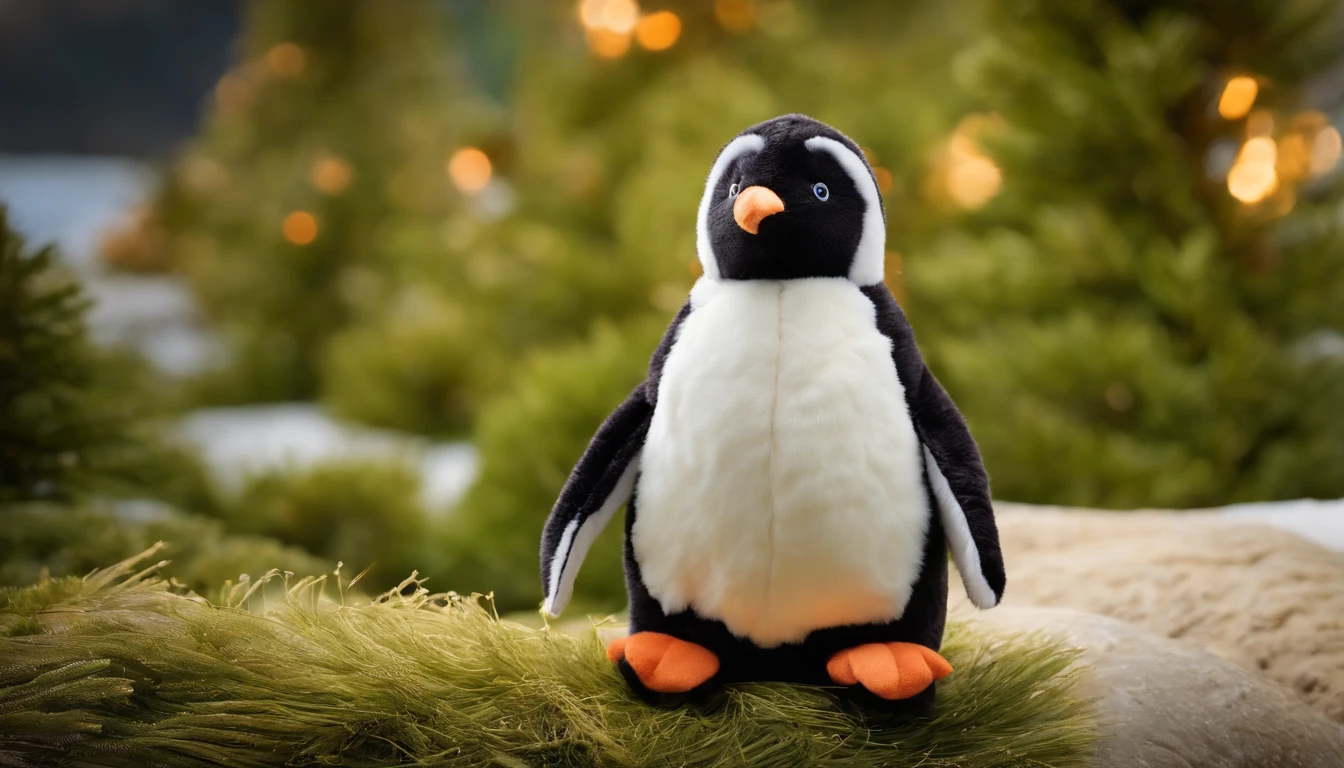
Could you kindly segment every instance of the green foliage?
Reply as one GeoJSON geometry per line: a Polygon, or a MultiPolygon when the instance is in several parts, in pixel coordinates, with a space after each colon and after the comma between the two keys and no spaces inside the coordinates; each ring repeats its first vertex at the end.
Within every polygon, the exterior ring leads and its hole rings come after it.
{"type": "MultiPolygon", "coordinates": [[[[941,685],[934,718],[912,721],[843,708],[825,689],[779,684],[733,685],[723,705],[711,711],[650,708],[632,697],[591,633],[576,637],[501,621],[471,601],[450,597],[444,606],[423,591],[389,595],[371,604],[318,600],[339,591],[323,580],[302,580],[261,615],[173,595],[152,578],[130,576],[137,564],[128,562],[83,581],[54,581],[28,590],[0,590],[0,751],[25,764],[61,762],[106,766],[294,765],[298,764],[478,766],[483,764],[641,766],[662,763],[679,765],[898,766],[1085,766],[1095,740],[1095,706],[1077,694],[1076,652],[1029,637],[992,637],[954,625],[943,651],[958,670],[941,685]]],[[[249,602],[240,588],[229,604],[249,602]]]]}
{"type": "MultiPolygon", "coordinates": [[[[588,342],[538,354],[524,366],[512,389],[489,405],[481,415],[474,438],[481,460],[478,479],[453,516],[444,547],[452,563],[448,586],[458,590],[493,591],[496,604],[504,611],[537,607],[540,601],[537,544],[544,521],[569,472],[602,421],[646,376],[649,357],[661,338],[669,319],[658,315],[619,329],[600,326],[588,342]]],[[[624,605],[620,524],[614,521],[591,549],[575,588],[575,610],[613,611],[624,605]]]]}
{"type": "Polygon", "coordinates": [[[1075,3],[1022,0],[992,5],[986,38],[958,61],[960,80],[1001,122],[981,137],[1003,172],[1003,192],[986,210],[909,261],[911,309],[935,370],[964,410],[981,445],[998,495],[1015,500],[1115,507],[1208,505],[1249,499],[1344,496],[1344,362],[1318,343],[1344,330],[1344,261],[1340,261],[1339,178],[1309,182],[1291,168],[1290,138],[1301,131],[1305,79],[1339,56],[1337,1],[1216,3],[1075,3]],[[1245,72],[1263,77],[1256,121],[1270,115],[1281,150],[1279,192],[1257,205],[1243,205],[1232,198],[1213,157],[1234,150],[1252,130],[1244,120],[1223,120],[1215,107],[1227,77],[1245,72]]]}
{"type": "Polygon", "coordinates": [[[66,506],[35,503],[9,506],[0,512],[0,585],[28,585],[45,578],[84,575],[109,562],[132,557],[160,541],[174,542],[163,553],[173,560],[158,572],[201,594],[210,594],[246,573],[261,574],[276,566],[302,576],[323,574],[335,566],[270,539],[254,536],[227,535],[220,520],[183,514],[162,506],[141,504],[66,506]]]}
{"type": "Polygon", "coordinates": [[[484,334],[474,330],[463,309],[428,286],[411,286],[386,312],[335,335],[328,344],[321,371],[324,381],[323,401],[335,415],[388,428],[435,435],[458,435],[466,429],[479,397],[494,380],[488,358],[476,349],[484,334]]]}
{"type": "Polygon", "coordinates": [[[251,478],[241,491],[227,502],[224,517],[230,531],[272,538],[315,555],[326,562],[342,562],[358,571],[369,568],[364,581],[371,589],[382,590],[395,585],[417,568],[422,575],[436,575],[443,572],[442,555],[429,546],[430,519],[419,499],[420,478],[416,469],[406,464],[355,459],[329,462],[308,468],[272,471],[251,478]]]}
{"type": "Polygon", "coordinates": [[[90,341],[85,323],[88,303],[81,287],[57,266],[53,249],[30,250],[8,226],[6,211],[0,206],[0,504],[28,500],[68,500],[94,493],[129,496],[145,494],[207,509],[213,503],[203,471],[194,458],[162,437],[161,395],[144,366],[127,355],[98,348],[90,341]]]}

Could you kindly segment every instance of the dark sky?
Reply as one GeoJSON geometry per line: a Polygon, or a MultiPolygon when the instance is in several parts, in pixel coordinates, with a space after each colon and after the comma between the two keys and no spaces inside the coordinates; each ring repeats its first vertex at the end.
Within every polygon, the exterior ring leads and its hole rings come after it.
{"type": "Polygon", "coordinates": [[[0,153],[60,152],[164,157],[193,133],[202,103],[227,66],[232,42],[238,30],[239,0],[0,0],[0,153]]]}

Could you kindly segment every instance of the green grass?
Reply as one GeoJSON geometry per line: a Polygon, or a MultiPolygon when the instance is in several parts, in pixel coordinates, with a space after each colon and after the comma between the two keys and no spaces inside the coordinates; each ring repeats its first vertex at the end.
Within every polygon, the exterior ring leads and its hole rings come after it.
{"type": "Polygon", "coordinates": [[[943,652],[958,670],[940,686],[937,713],[931,720],[905,721],[849,710],[821,688],[771,684],[736,685],[714,711],[653,709],[632,699],[592,631],[574,635],[502,621],[477,600],[450,595],[433,597],[408,580],[408,592],[357,603],[341,576],[296,581],[275,600],[240,583],[221,605],[174,593],[145,564],[151,552],[80,580],[62,579],[0,593],[0,765],[160,766],[403,765],[469,766],[654,765],[850,766],[1079,766],[1087,764],[1094,737],[1095,709],[1077,694],[1076,653],[1036,637],[992,637],[954,624],[943,652]]]}

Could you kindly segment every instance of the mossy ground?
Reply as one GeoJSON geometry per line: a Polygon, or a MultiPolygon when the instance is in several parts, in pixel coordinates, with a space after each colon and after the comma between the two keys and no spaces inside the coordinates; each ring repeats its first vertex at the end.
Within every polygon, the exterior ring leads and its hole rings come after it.
{"type": "Polygon", "coordinates": [[[1075,692],[1075,653],[1035,637],[991,637],[954,624],[943,651],[958,670],[941,686],[934,718],[912,721],[849,709],[824,689],[777,684],[735,685],[716,709],[652,709],[631,697],[591,631],[575,635],[502,621],[477,599],[430,595],[415,584],[371,602],[354,599],[341,576],[296,581],[276,600],[242,583],[220,605],[171,591],[141,556],[86,578],[53,580],[0,595],[0,766],[63,764],[121,766],[444,765],[1061,766],[1086,765],[1094,736],[1095,709],[1075,692]]]}

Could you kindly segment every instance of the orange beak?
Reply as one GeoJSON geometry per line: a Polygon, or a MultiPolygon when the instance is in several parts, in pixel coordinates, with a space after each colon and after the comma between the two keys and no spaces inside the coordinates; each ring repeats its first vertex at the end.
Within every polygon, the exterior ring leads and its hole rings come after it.
{"type": "Polygon", "coordinates": [[[740,191],[734,204],[733,211],[736,223],[745,231],[754,235],[758,233],[760,223],[764,218],[784,210],[784,204],[777,194],[764,186],[752,186],[740,191]]]}

